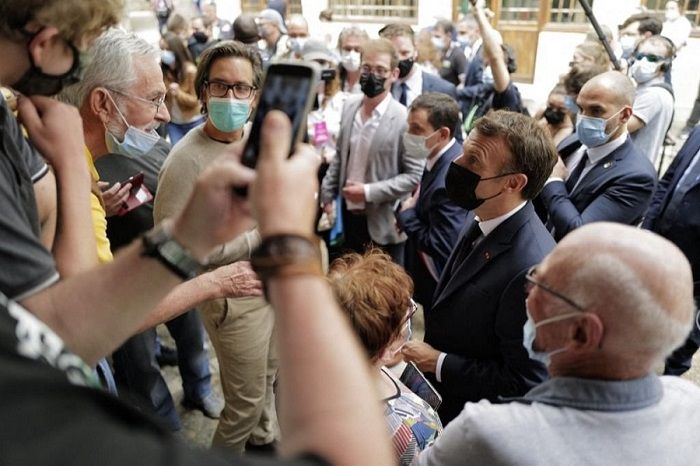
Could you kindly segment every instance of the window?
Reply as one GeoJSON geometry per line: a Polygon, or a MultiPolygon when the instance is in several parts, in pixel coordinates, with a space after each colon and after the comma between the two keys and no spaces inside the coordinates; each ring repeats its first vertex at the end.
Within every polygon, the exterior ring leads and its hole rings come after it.
{"type": "MultiPolygon", "coordinates": [[[[678,0],[678,3],[682,11],[685,11],[685,15],[695,28],[695,32],[698,32],[697,29],[700,25],[700,0],[678,0]]],[[[648,11],[657,13],[662,20],[664,17],[666,0],[642,0],[642,6],[646,7],[648,11]]]]}
{"type": "Polygon", "coordinates": [[[334,17],[341,20],[372,21],[379,20],[383,22],[387,22],[387,18],[402,19],[410,21],[417,21],[418,0],[329,0],[327,6],[333,10],[334,17]]]}
{"type": "MultiPolygon", "coordinates": [[[[552,0],[550,10],[549,21],[553,23],[587,24],[588,20],[583,9],[577,0],[552,0]]],[[[591,7],[594,1],[589,0],[591,7]]]]}
{"type": "Polygon", "coordinates": [[[499,21],[515,22],[538,22],[540,0],[503,0],[501,3],[499,21]]]}
{"type": "MultiPolygon", "coordinates": [[[[241,0],[241,9],[243,13],[247,13],[256,14],[263,10],[267,8],[267,0],[241,0]]],[[[302,14],[301,0],[289,0],[287,10],[287,14],[302,14]]]]}

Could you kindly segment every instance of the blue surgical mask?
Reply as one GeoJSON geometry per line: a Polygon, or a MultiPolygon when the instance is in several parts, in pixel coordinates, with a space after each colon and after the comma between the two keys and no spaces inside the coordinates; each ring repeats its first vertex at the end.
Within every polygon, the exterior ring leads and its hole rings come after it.
{"type": "Polygon", "coordinates": [[[566,351],[566,348],[562,348],[555,350],[546,352],[544,351],[536,351],[533,346],[536,336],[536,330],[537,328],[547,324],[563,320],[580,315],[580,312],[573,312],[545,319],[535,324],[530,315],[529,311],[527,311],[527,319],[523,327],[523,345],[527,351],[530,359],[537,361],[548,367],[553,355],[566,351]]]}
{"type": "Polygon", "coordinates": [[[590,148],[597,147],[606,143],[610,138],[611,134],[615,132],[619,126],[615,127],[610,133],[606,133],[605,129],[608,121],[613,118],[624,109],[624,107],[607,119],[587,116],[579,114],[577,117],[576,126],[576,133],[578,138],[586,147],[590,148]]]}
{"type": "Polygon", "coordinates": [[[250,106],[249,101],[215,97],[210,97],[207,106],[208,116],[215,128],[222,132],[229,133],[241,129],[247,120],[250,112],[250,106]]]}
{"type": "Polygon", "coordinates": [[[139,157],[144,155],[151,151],[160,138],[158,134],[155,130],[145,131],[130,125],[112,99],[119,115],[126,125],[127,129],[125,133],[122,142],[113,134],[108,130],[105,131],[105,141],[107,149],[110,153],[115,153],[133,157],[139,157]]]}
{"type": "Polygon", "coordinates": [[[176,61],[176,56],[174,52],[170,50],[165,50],[161,51],[161,62],[165,65],[170,67],[174,65],[176,61]]]}
{"type": "Polygon", "coordinates": [[[572,97],[568,95],[566,95],[564,99],[564,104],[568,111],[573,114],[577,114],[579,110],[578,106],[572,97]]]}

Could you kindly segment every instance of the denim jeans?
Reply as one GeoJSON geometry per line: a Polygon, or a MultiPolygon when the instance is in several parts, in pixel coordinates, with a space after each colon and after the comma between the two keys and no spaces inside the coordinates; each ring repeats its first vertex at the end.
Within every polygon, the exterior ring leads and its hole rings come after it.
{"type": "MultiPolygon", "coordinates": [[[[156,414],[171,430],[176,431],[182,427],[171,395],[156,360],[156,330],[152,328],[134,336],[125,342],[113,355],[114,372],[120,396],[142,408],[156,414]]],[[[211,393],[211,377],[208,353],[204,346],[204,329],[198,311],[191,310],[165,324],[175,341],[178,352],[178,364],[183,383],[184,397],[189,400],[200,401],[211,393]]]]}

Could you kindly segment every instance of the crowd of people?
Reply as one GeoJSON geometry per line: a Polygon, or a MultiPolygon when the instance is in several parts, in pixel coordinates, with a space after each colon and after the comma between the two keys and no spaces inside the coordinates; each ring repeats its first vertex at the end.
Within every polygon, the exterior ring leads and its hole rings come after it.
{"type": "Polygon", "coordinates": [[[682,378],[700,344],[700,233],[699,229],[700,130],[689,120],[680,150],[659,180],[661,157],[674,116],[672,64],[689,35],[676,1],[666,1],[666,22],[648,13],[634,14],[607,36],[608,49],[592,34],[573,50],[570,68],[531,116],[511,75],[518,69],[513,48],[504,42],[482,0],[470,0],[471,11],[456,23],[444,19],[418,32],[404,23],[387,23],[375,38],[359,27],[346,27],[334,42],[327,31],[312,31],[302,15],[287,15],[284,1],[270,1],[267,10],[230,19],[211,2],[201,4],[201,15],[186,19],[166,0],[151,1],[162,35],[159,48],[118,27],[124,13],[123,0],[6,0],[0,3],[0,50],[7,64],[0,69],[0,318],[0,398],[6,426],[0,432],[3,460],[11,464],[420,464],[694,464],[700,456],[700,388],[682,378]],[[322,71],[306,126],[308,142],[290,148],[292,127],[284,113],[272,110],[264,119],[256,170],[239,163],[269,65],[280,60],[315,63],[322,71]],[[183,406],[219,420],[210,451],[196,450],[179,439],[182,422],[159,365],[177,364],[183,381],[183,406]],[[177,348],[161,344],[155,327],[165,323],[177,348]],[[220,386],[212,382],[209,347],[218,359],[220,386]],[[425,337],[414,337],[416,313],[423,316],[425,337]]]}

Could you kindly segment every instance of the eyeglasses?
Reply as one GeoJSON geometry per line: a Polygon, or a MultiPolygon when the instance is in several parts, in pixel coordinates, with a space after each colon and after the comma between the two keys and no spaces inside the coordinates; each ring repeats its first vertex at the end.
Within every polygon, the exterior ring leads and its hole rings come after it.
{"type": "Polygon", "coordinates": [[[155,114],[159,113],[160,106],[165,102],[165,96],[157,97],[153,99],[148,99],[114,89],[109,89],[110,91],[132,99],[146,103],[152,105],[155,109],[155,114]]]}
{"type": "Polygon", "coordinates": [[[661,62],[666,60],[666,58],[664,57],[653,54],[638,53],[635,57],[636,60],[641,60],[645,58],[648,62],[653,63],[661,62]]]}
{"type": "Polygon", "coordinates": [[[379,77],[386,77],[390,72],[391,71],[381,66],[377,67],[371,67],[367,65],[362,65],[360,68],[361,74],[370,74],[370,73],[374,74],[379,77]]]}
{"type": "Polygon", "coordinates": [[[530,268],[525,276],[526,282],[525,287],[525,291],[528,295],[536,285],[550,294],[556,297],[578,310],[583,312],[584,308],[569,298],[540,282],[535,279],[537,272],[537,266],[535,265],[530,268]]]}
{"type": "Polygon", "coordinates": [[[211,97],[224,97],[228,94],[228,90],[232,90],[234,98],[243,100],[251,97],[251,96],[257,88],[256,87],[240,83],[233,84],[229,84],[217,81],[205,82],[205,84],[211,97]]]}

